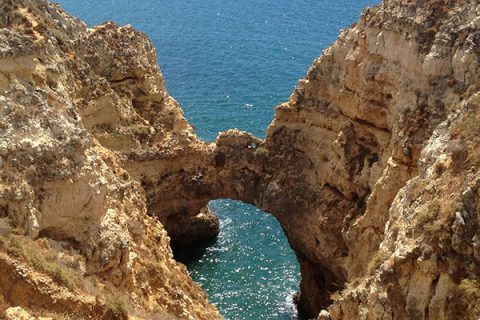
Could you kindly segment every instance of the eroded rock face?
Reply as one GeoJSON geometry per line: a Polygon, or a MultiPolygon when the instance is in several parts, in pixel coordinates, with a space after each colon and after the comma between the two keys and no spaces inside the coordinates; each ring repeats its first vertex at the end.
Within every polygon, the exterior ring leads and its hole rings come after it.
{"type": "MultiPolygon", "coordinates": [[[[79,272],[88,284],[90,278],[100,282],[100,286],[126,294],[132,309],[113,312],[101,294],[88,303],[71,297],[77,294],[93,294],[78,287],[48,298],[53,289],[47,280],[16,267],[7,268],[0,283],[2,295],[8,305],[60,311],[62,305],[70,305],[63,311],[76,313],[82,317],[100,318],[102,312],[108,318],[125,316],[126,312],[148,318],[160,316],[183,319],[216,319],[220,317],[214,306],[209,304],[203,291],[191,280],[184,267],[173,260],[168,237],[161,223],[147,215],[148,196],[135,178],[123,166],[124,150],[131,152],[146,146],[152,150],[166,149],[170,142],[182,146],[196,141],[192,130],[183,117],[178,105],[165,90],[153,47],[145,36],[129,27],[121,27],[110,23],[91,29],[47,1],[7,1],[0,2],[0,124],[0,217],[11,217],[16,226],[20,226],[30,238],[48,241],[49,246],[60,242],[80,254],[79,272]],[[31,299],[24,299],[20,293],[29,289],[33,285],[31,299]],[[24,282],[9,283],[7,279],[24,278],[24,282]]],[[[2,251],[13,255],[13,262],[5,258],[10,266],[21,265],[22,257],[33,261],[37,271],[54,271],[53,277],[60,277],[61,269],[52,269],[49,261],[29,259],[18,242],[17,236],[6,233],[2,235],[2,251]]],[[[59,257],[69,254],[60,250],[59,257]]]]}
{"type": "MultiPolygon", "coordinates": [[[[448,1],[390,0],[364,11],[357,25],[342,31],[337,41],[316,60],[285,104],[279,105],[265,141],[234,129],[220,134],[214,143],[199,142],[176,101],[166,93],[153,48],[146,36],[130,28],[108,23],[92,29],[45,1],[3,1],[0,19],[0,103],[0,215],[10,217],[31,237],[67,242],[83,256],[84,275],[99,277],[105,285],[123,289],[130,295],[136,308],[153,312],[158,309],[180,319],[214,319],[220,317],[182,267],[173,261],[165,228],[174,241],[182,245],[218,234],[218,220],[205,207],[211,199],[228,198],[245,201],[273,214],[279,220],[298,259],[302,274],[298,307],[308,316],[323,319],[478,319],[480,238],[478,231],[478,140],[479,100],[478,58],[480,6],[474,1],[448,1]]],[[[17,303],[28,309],[32,305],[17,303]]]]}
{"type": "MultiPolygon", "coordinates": [[[[468,184],[474,184],[466,171],[477,172],[476,164],[462,170],[451,167],[461,177],[454,189],[440,190],[439,186],[455,178],[443,176],[427,199],[417,195],[432,183],[433,176],[425,177],[428,170],[449,171],[440,164],[428,167],[435,158],[447,159],[452,151],[456,158],[468,158],[475,143],[472,132],[460,142],[444,132],[454,127],[458,117],[466,117],[476,105],[474,95],[478,90],[478,4],[472,1],[387,1],[376,7],[365,9],[357,25],[343,31],[335,44],[323,52],[300,82],[287,103],[280,105],[264,141],[234,130],[222,133],[216,141],[215,162],[217,182],[212,184],[207,173],[196,183],[215,197],[226,197],[245,201],[271,213],[279,220],[300,263],[302,278],[299,306],[307,316],[314,317],[331,303],[332,294],[337,291],[334,304],[322,312],[322,318],[345,319],[365,318],[382,319],[475,317],[476,308],[465,296],[478,302],[476,222],[465,222],[476,213],[476,200],[470,200],[470,213],[459,213],[451,199],[461,198],[468,184]],[[399,269],[394,273],[385,270],[385,263],[399,269]],[[439,247],[439,238],[448,243],[439,247]],[[445,218],[444,222],[435,222],[441,216],[445,218]]],[[[476,116],[470,116],[470,126],[458,130],[457,136],[473,128],[476,116]]],[[[469,199],[477,199],[477,189],[470,186],[469,199]]]]}
{"type": "MultiPolygon", "coordinates": [[[[365,10],[356,26],[342,31],[338,41],[316,60],[287,103],[279,106],[264,143],[269,153],[265,172],[261,176],[266,178],[255,202],[278,217],[299,259],[302,271],[300,306],[310,316],[315,316],[327,305],[336,286],[347,287],[329,310],[331,319],[396,319],[451,318],[467,316],[454,306],[459,283],[474,283],[469,295],[478,301],[477,268],[471,245],[466,249],[465,242],[473,241],[477,223],[465,223],[464,216],[476,216],[476,209],[466,210],[472,214],[458,214],[450,202],[461,196],[469,184],[474,184],[466,171],[479,169],[474,165],[459,171],[454,164],[448,170],[457,171],[459,184],[451,190],[454,177],[442,175],[439,183],[427,174],[436,159],[448,159],[451,148],[468,149],[465,144],[476,143],[465,137],[463,145],[444,132],[455,126],[456,116],[468,114],[466,104],[475,110],[476,100],[465,103],[478,89],[478,4],[472,1],[386,1],[379,6],[365,10]],[[430,191],[429,198],[420,196],[432,183],[437,186],[430,191]],[[418,220],[433,222],[432,231],[418,220]],[[445,225],[436,221],[445,216],[445,225]],[[439,188],[448,183],[451,188],[439,188]],[[436,137],[429,140],[435,129],[436,137]]],[[[475,200],[479,195],[472,186],[468,196],[475,200]]],[[[477,204],[473,199],[470,209],[477,204]]],[[[476,314],[467,312],[474,319],[476,314]]]]}

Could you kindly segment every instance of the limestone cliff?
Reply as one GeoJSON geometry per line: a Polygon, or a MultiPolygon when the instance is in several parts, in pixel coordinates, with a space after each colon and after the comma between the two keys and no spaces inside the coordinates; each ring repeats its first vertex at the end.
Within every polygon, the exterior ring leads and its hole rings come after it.
{"type": "Polygon", "coordinates": [[[166,92],[153,48],[146,36],[128,26],[120,28],[111,22],[90,30],[80,21],[63,12],[58,6],[43,0],[6,0],[0,2],[0,245],[0,289],[2,316],[16,319],[16,313],[30,313],[34,315],[67,314],[75,318],[104,319],[134,317],[152,319],[216,319],[220,317],[203,292],[189,277],[184,266],[174,262],[166,231],[161,223],[147,215],[149,197],[134,176],[135,171],[129,173],[122,164],[125,151],[132,152],[145,146],[153,151],[161,148],[173,153],[184,146],[197,143],[191,127],[187,124],[177,103],[166,92]]]}
{"type": "Polygon", "coordinates": [[[364,10],[357,25],[342,31],[337,41],[315,61],[286,103],[280,105],[263,141],[236,129],[221,133],[213,144],[200,142],[185,119],[177,102],[166,92],[153,48],[146,36],[130,28],[109,23],[90,29],[45,0],[0,1],[0,217],[0,267],[9,276],[0,279],[7,318],[23,313],[66,312],[85,317],[115,317],[213,319],[221,317],[180,265],[173,261],[167,234],[181,245],[216,235],[219,221],[205,207],[211,199],[230,198],[247,202],[273,214],[280,222],[300,263],[302,276],[298,301],[300,310],[310,318],[335,319],[478,319],[480,294],[479,171],[480,81],[479,77],[480,5],[474,0],[389,0],[364,10]]]}
{"type": "Polygon", "coordinates": [[[337,41],[316,60],[285,104],[279,105],[264,142],[244,132],[232,130],[223,133],[217,138],[213,162],[216,172],[205,170],[195,179],[194,192],[185,194],[195,199],[232,198],[251,203],[272,214],[279,220],[300,263],[302,275],[298,308],[307,316],[336,319],[391,319],[478,318],[477,302],[480,297],[478,265],[478,222],[476,174],[478,167],[475,159],[479,81],[478,74],[480,10],[476,1],[449,1],[391,0],[363,11],[358,23],[342,32],[337,41]]]}
{"type": "Polygon", "coordinates": [[[251,203],[273,214],[279,220],[300,263],[302,275],[299,308],[308,316],[335,319],[391,319],[478,318],[477,304],[480,297],[478,265],[478,220],[476,174],[478,167],[475,159],[479,84],[478,73],[480,10],[476,1],[399,1],[386,1],[363,12],[358,23],[342,32],[337,41],[316,60],[287,102],[278,107],[264,142],[248,134],[232,130],[223,133],[217,138],[214,161],[215,176],[200,175],[196,183],[210,198],[227,197],[251,203]]]}
{"type": "Polygon", "coordinates": [[[312,317],[333,300],[333,305],[323,312],[321,319],[478,319],[478,243],[478,198],[476,150],[478,124],[479,48],[480,7],[476,1],[389,1],[365,10],[356,26],[342,31],[337,41],[316,60],[287,103],[279,106],[265,142],[268,158],[284,167],[267,166],[272,178],[264,180],[257,203],[278,216],[299,259],[302,269],[300,306],[312,317]]]}

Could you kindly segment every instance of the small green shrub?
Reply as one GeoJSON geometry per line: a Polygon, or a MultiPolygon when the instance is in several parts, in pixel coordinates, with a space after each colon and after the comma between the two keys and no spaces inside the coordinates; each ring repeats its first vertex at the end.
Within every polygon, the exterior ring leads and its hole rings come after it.
{"type": "Polygon", "coordinates": [[[434,170],[436,177],[438,177],[442,175],[446,170],[446,167],[444,163],[442,162],[436,162],[434,165],[434,170]]]}
{"type": "Polygon", "coordinates": [[[423,206],[418,209],[417,212],[416,220],[418,224],[423,225],[432,222],[437,216],[439,212],[440,208],[439,202],[435,198],[435,200],[430,201],[423,206]]]}
{"type": "Polygon", "coordinates": [[[254,152],[254,155],[257,157],[267,156],[269,152],[267,148],[263,147],[257,147],[254,152]]]}
{"type": "Polygon", "coordinates": [[[480,316],[480,306],[477,302],[479,301],[480,297],[480,284],[478,280],[472,279],[463,279],[457,286],[454,291],[454,294],[451,307],[449,308],[450,318],[454,318],[450,315],[455,315],[457,319],[466,319],[468,314],[469,319],[477,318],[477,316],[480,316]]]}
{"type": "Polygon", "coordinates": [[[113,292],[109,295],[107,295],[107,303],[109,307],[112,311],[116,317],[125,317],[128,313],[128,306],[125,299],[123,295],[118,292],[113,292]]]}
{"type": "Polygon", "coordinates": [[[475,109],[467,111],[459,120],[452,125],[451,133],[455,136],[461,137],[468,141],[479,140],[480,128],[478,125],[477,113],[475,109]]]}
{"type": "Polygon", "coordinates": [[[480,297],[480,282],[474,279],[463,279],[458,286],[458,290],[466,297],[469,299],[479,299],[480,297]]]}
{"type": "Polygon", "coordinates": [[[143,138],[148,136],[150,132],[149,129],[149,127],[144,125],[138,124],[134,124],[129,126],[130,129],[134,134],[139,136],[143,138]]]}

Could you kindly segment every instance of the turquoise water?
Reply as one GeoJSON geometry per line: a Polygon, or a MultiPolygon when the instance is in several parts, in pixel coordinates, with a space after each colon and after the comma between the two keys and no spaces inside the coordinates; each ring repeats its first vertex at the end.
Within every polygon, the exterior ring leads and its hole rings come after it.
{"type": "MultiPolygon", "coordinates": [[[[236,0],[57,0],[67,10],[93,26],[111,19],[120,24],[130,24],[149,35],[157,49],[158,58],[170,94],[180,102],[190,122],[196,126],[198,137],[213,141],[219,131],[231,128],[247,130],[262,138],[266,128],[273,118],[275,105],[287,99],[299,78],[303,77],[315,57],[336,38],[340,29],[348,26],[357,19],[362,7],[380,2],[376,0],[236,0]]],[[[189,264],[191,276],[202,285],[227,320],[257,320],[297,319],[291,297],[298,288],[299,278],[298,265],[280,227],[274,218],[248,205],[228,200],[211,201],[210,207],[220,216],[221,232],[217,241],[206,249],[201,259],[189,264]]]]}

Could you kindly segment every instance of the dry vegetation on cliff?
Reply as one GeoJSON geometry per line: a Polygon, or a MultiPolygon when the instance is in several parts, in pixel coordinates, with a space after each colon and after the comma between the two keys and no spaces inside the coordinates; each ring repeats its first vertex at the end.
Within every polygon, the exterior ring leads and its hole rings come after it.
{"type": "Polygon", "coordinates": [[[378,6],[365,9],[357,24],[342,31],[337,41],[317,58],[286,103],[279,105],[265,141],[234,129],[220,134],[214,144],[199,142],[176,101],[166,92],[153,48],[146,36],[130,27],[107,23],[92,29],[45,0],[0,1],[0,242],[0,313],[11,320],[22,314],[56,313],[55,318],[121,318],[127,315],[150,319],[217,319],[221,317],[183,267],[173,260],[168,234],[177,244],[215,236],[219,222],[205,207],[210,199],[227,198],[242,200],[272,213],[280,222],[300,263],[302,275],[299,308],[308,316],[322,319],[477,319],[480,315],[480,220],[479,216],[480,172],[480,81],[479,77],[480,7],[475,1],[386,0],[378,6]]]}
{"type": "Polygon", "coordinates": [[[161,223],[147,215],[147,196],[137,180],[122,166],[123,150],[134,151],[142,148],[163,149],[163,143],[188,144],[196,140],[177,103],[166,93],[154,50],[146,36],[128,27],[122,27],[109,23],[93,29],[65,13],[56,5],[44,0],[0,1],[0,124],[0,261],[2,273],[0,287],[3,308],[10,305],[4,316],[14,320],[22,313],[36,315],[53,313],[75,318],[120,319],[132,316],[149,319],[216,319],[220,317],[214,306],[208,304],[206,296],[187,274],[185,267],[174,261],[166,232],[161,223]],[[12,226],[5,222],[4,217],[9,217],[12,226]]]}

